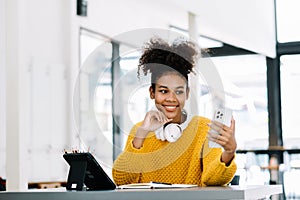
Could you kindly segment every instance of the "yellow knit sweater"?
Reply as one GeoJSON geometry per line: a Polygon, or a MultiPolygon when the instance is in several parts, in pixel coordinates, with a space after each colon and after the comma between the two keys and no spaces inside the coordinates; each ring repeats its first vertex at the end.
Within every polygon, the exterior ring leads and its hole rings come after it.
{"type": "Polygon", "coordinates": [[[197,116],[194,116],[181,136],[176,142],[172,143],[165,141],[158,140],[153,132],[149,133],[147,137],[144,141],[143,145],[139,150],[133,147],[132,142],[137,129],[142,124],[139,123],[133,127],[127,141],[125,149],[115,161],[113,168],[113,176],[114,180],[117,185],[142,182],[148,182],[152,181],[173,183],[180,184],[196,184],[200,186],[219,185],[224,185],[229,183],[233,177],[236,171],[236,165],[233,159],[228,167],[221,160],[222,148],[209,148],[208,144],[207,135],[209,119],[197,116]]]}

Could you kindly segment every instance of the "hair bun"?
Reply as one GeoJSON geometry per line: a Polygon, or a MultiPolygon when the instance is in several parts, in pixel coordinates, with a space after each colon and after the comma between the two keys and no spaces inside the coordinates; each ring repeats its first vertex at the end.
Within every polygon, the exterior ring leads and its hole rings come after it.
{"type": "Polygon", "coordinates": [[[139,60],[138,73],[138,77],[140,74],[139,70],[142,70],[144,75],[147,75],[148,72],[156,74],[160,74],[160,72],[165,72],[166,70],[162,70],[162,64],[169,68],[169,71],[174,70],[178,71],[182,75],[187,78],[188,74],[193,71],[193,69],[196,64],[199,54],[199,49],[196,44],[190,41],[184,40],[183,38],[179,38],[175,39],[173,43],[169,44],[165,41],[158,37],[153,37],[155,38],[151,38],[149,42],[145,43],[143,50],[143,53],[139,60]],[[161,65],[155,65],[159,63],[161,65]]]}

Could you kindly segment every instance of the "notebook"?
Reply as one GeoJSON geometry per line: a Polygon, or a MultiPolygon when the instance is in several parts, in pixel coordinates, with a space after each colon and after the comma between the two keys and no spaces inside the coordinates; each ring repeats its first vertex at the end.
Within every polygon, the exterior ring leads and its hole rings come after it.
{"type": "Polygon", "coordinates": [[[168,183],[154,182],[150,182],[148,183],[135,183],[131,184],[121,185],[116,188],[121,189],[158,189],[175,188],[185,188],[198,187],[198,185],[188,184],[172,184],[168,183]]]}

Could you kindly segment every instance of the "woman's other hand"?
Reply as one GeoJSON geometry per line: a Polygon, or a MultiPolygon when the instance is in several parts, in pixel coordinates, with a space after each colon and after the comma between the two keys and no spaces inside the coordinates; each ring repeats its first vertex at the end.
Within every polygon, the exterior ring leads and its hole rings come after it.
{"type": "Polygon", "coordinates": [[[152,110],[147,112],[142,125],[141,126],[142,129],[149,132],[154,131],[158,129],[168,122],[172,121],[172,119],[168,119],[164,114],[164,113],[159,110],[152,110]]]}
{"type": "Polygon", "coordinates": [[[136,148],[141,148],[143,144],[144,140],[148,134],[148,133],[156,130],[161,127],[165,124],[171,121],[172,121],[172,119],[168,119],[164,114],[164,113],[159,110],[151,110],[146,113],[144,120],[142,124],[137,130],[135,137],[133,141],[133,146],[136,148]]]}

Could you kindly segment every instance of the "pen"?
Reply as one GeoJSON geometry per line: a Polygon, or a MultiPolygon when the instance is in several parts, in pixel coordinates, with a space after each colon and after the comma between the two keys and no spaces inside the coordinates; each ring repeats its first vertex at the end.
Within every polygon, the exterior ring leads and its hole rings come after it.
{"type": "Polygon", "coordinates": [[[159,182],[151,181],[151,183],[158,184],[171,185],[173,185],[171,183],[159,182]]]}

